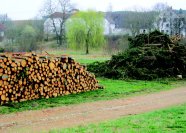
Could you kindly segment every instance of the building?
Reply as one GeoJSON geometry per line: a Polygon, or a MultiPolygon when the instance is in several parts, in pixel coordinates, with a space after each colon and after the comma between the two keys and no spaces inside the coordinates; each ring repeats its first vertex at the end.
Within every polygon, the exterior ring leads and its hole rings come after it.
{"type": "Polygon", "coordinates": [[[167,34],[170,35],[179,35],[183,37],[186,37],[186,17],[184,13],[183,13],[181,9],[178,11],[172,9],[172,7],[168,7],[166,10],[162,11],[158,17],[156,22],[155,24],[157,28],[158,29],[162,32],[167,34]]]}
{"type": "MultiPolygon", "coordinates": [[[[74,14],[78,11],[80,10],[76,9],[73,9],[71,10],[67,13],[66,14],[59,12],[55,12],[52,14],[48,16],[45,16],[44,19],[45,19],[44,24],[44,32],[47,38],[48,36],[49,35],[54,35],[57,33],[55,32],[60,33],[61,27],[61,23],[62,25],[64,18],[65,20],[67,19],[73,14],[74,14]]],[[[66,28],[63,26],[65,26],[63,23],[62,27],[63,25],[62,29],[66,28]]]]}
{"type": "Polygon", "coordinates": [[[115,29],[116,29],[115,26],[114,22],[111,20],[106,19],[108,18],[104,18],[104,35],[106,35],[113,34],[115,29]]]}
{"type": "Polygon", "coordinates": [[[136,35],[142,33],[147,33],[153,29],[154,29],[154,22],[159,13],[151,11],[149,12],[143,12],[125,11],[117,11],[115,12],[106,12],[105,15],[105,20],[106,18],[105,25],[105,35],[136,35]]]}

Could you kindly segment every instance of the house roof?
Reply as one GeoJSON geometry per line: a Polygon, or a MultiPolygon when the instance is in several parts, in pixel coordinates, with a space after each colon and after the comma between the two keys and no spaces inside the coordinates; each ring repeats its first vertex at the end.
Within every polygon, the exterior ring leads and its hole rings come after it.
{"type": "Polygon", "coordinates": [[[53,14],[49,15],[49,18],[61,18],[65,17],[63,16],[68,17],[73,14],[79,11],[78,9],[71,9],[70,11],[65,14],[66,13],[58,12],[54,12],[53,14]]]}
{"type": "Polygon", "coordinates": [[[139,26],[139,28],[148,28],[149,24],[150,26],[149,22],[150,20],[150,23],[153,23],[155,19],[158,14],[157,12],[152,12],[154,11],[148,12],[142,12],[126,11],[118,11],[114,12],[106,12],[105,15],[106,19],[112,24],[115,24],[117,28],[128,28],[132,25],[130,24],[138,24],[139,26]]]}
{"type": "Polygon", "coordinates": [[[34,23],[34,22],[37,23],[43,23],[43,20],[12,20],[14,21],[10,21],[16,26],[20,26],[29,25],[30,23],[30,25],[34,23]]]}
{"type": "Polygon", "coordinates": [[[61,18],[65,15],[64,14],[60,12],[56,12],[52,14],[48,17],[53,18],[61,18]]]}

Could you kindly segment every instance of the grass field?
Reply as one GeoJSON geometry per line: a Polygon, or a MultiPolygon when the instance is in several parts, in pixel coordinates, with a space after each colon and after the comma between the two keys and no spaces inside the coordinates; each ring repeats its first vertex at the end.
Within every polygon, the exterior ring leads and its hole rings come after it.
{"type": "Polygon", "coordinates": [[[147,81],[127,80],[129,81],[114,80],[108,79],[98,78],[100,84],[104,86],[105,88],[106,89],[88,92],[77,94],[71,94],[71,95],[54,98],[48,99],[42,99],[30,101],[28,101],[20,103],[9,104],[5,106],[0,106],[0,114],[5,114],[14,112],[18,112],[28,110],[36,110],[45,108],[61,106],[73,104],[77,104],[87,102],[91,102],[101,100],[107,100],[119,98],[123,98],[131,96],[143,94],[148,93],[157,92],[162,90],[166,90],[182,85],[186,84],[185,80],[176,81],[172,80],[154,81],[147,81]]]}
{"type": "Polygon", "coordinates": [[[64,55],[72,57],[76,61],[80,63],[85,65],[91,63],[95,62],[96,61],[101,61],[99,62],[109,60],[111,56],[109,53],[106,53],[102,51],[91,51],[91,53],[87,55],[85,55],[83,51],[79,51],[67,50],[49,50],[48,53],[56,55],[64,55]]]}
{"type": "Polygon", "coordinates": [[[177,132],[181,133],[185,133],[186,131],[186,104],[182,105],[181,105],[174,107],[173,107],[166,109],[155,111],[148,113],[147,113],[136,115],[125,117],[115,120],[108,121],[96,124],[92,124],[84,126],[77,126],[79,127],[65,129],[57,130],[50,131],[50,133],[137,133],[135,132],[142,133],[177,133],[177,132]]]}

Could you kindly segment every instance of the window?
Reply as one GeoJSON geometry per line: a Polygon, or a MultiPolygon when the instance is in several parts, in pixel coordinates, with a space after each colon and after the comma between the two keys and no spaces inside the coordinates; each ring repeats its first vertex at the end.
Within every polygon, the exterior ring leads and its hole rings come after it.
{"type": "Polygon", "coordinates": [[[166,27],[169,27],[169,24],[166,24],[166,27]]]}
{"type": "Polygon", "coordinates": [[[163,22],[166,22],[166,18],[163,18],[163,22]]]}
{"type": "Polygon", "coordinates": [[[168,31],[170,30],[166,30],[166,33],[170,32],[168,31]]]}
{"type": "Polygon", "coordinates": [[[178,20],[178,18],[174,18],[174,21],[177,22],[178,20]]]}
{"type": "Polygon", "coordinates": [[[162,33],[164,33],[164,30],[161,30],[162,33]]]}

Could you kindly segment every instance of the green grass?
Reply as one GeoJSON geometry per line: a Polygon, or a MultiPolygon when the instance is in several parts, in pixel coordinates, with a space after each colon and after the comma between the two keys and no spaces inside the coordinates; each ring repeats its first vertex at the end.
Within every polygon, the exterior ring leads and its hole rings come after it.
{"type": "Polygon", "coordinates": [[[119,98],[125,98],[131,96],[143,94],[147,93],[156,92],[163,90],[167,90],[173,88],[177,86],[184,85],[185,81],[184,80],[176,81],[172,80],[152,81],[144,81],[130,80],[126,81],[118,80],[105,79],[99,78],[99,83],[105,87],[105,89],[101,90],[92,91],[78,94],[71,94],[71,95],[54,98],[46,99],[41,99],[19,103],[9,104],[5,106],[0,106],[0,114],[4,114],[29,110],[35,110],[53,107],[82,103],[87,102],[91,102],[101,100],[109,100],[119,98]]]}
{"type": "Polygon", "coordinates": [[[109,59],[107,58],[100,58],[99,60],[97,59],[76,59],[74,60],[84,65],[86,65],[97,61],[102,62],[106,61],[107,60],[109,59]]]}
{"type": "Polygon", "coordinates": [[[87,55],[82,51],[66,50],[51,50],[47,51],[51,54],[58,55],[64,55],[72,57],[76,61],[80,63],[85,65],[91,63],[95,62],[96,61],[101,61],[99,62],[109,60],[111,56],[110,55],[105,53],[102,51],[91,51],[91,53],[87,55]]]}
{"type": "Polygon", "coordinates": [[[174,107],[157,111],[153,111],[153,112],[136,115],[125,117],[115,120],[108,121],[96,124],[84,125],[73,128],[69,128],[65,129],[57,130],[50,131],[50,133],[137,133],[164,133],[178,133],[176,132],[182,133],[186,132],[186,104],[182,105],[181,105],[174,107]]]}

